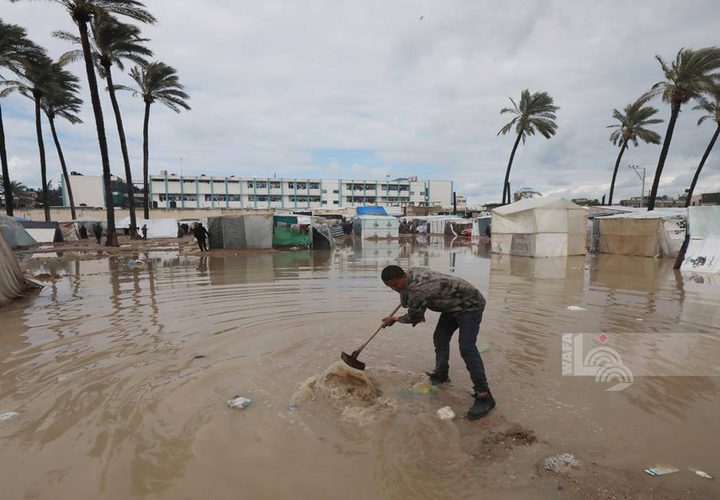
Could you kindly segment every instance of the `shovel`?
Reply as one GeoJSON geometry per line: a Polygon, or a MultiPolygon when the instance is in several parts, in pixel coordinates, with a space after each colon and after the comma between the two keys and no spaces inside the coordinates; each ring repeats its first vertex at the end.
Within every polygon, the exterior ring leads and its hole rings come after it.
{"type": "MultiPolygon", "coordinates": [[[[370,337],[367,341],[362,344],[357,350],[353,351],[350,355],[344,352],[341,353],[341,358],[346,364],[355,369],[360,370],[365,370],[366,365],[362,362],[357,359],[362,351],[370,342],[385,326],[381,325],[370,337]]],[[[400,309],[401,305],[398,305],[390,314],[389,316],[392,316],[400,309]]]]}

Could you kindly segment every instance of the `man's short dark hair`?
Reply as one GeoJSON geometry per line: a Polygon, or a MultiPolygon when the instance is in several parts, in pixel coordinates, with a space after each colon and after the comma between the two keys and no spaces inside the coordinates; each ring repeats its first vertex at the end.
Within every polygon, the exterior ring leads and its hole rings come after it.
{"type": "Polygon", "coordinates": [[[384,282],[401,278],[405,276],[405,272],[400,266],[394,265],[390,265],[385,267],[382,271],[381,278],[384,282]]]}

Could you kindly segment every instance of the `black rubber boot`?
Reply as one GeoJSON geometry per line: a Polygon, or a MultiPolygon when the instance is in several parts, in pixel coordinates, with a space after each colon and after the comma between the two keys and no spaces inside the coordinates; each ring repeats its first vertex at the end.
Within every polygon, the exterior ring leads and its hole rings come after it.
{"type": "Polygon", "coordinates": [[[436,371],[433,371],[425,373],[428,375],[431,384],[436,385],[449,382],[450,380],[447,375],[440,375],[435,372],[436,371]]]}
{"type": "Polygon", "coordinates": [[[487,390],[487,394],[479,397],[476,392],[473,396],[475,399],[474,403],[467,413],[468,420],[477,420],[482,418],[485,416],[495,407],[496,403],[491,393],[487,390]]]}

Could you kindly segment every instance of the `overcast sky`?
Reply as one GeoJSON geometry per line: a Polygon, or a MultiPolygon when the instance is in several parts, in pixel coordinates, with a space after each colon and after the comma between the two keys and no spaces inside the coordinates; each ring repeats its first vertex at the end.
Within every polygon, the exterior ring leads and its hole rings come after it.
{"type": "MultiPolygon", "coordinates": [[[[607,193],[617,150],[608,139],[613,107],[621,109],[662,78],[655,54],[671,60],[679,49],[719,45],[720,3],[716,0],[679,0],[591,1],[581,0],[449,1],[398,0],[328,1],[154,0],[145,2],[160,22],[142,29],[158,59],[176,68],[191,97],[192,110],[178,115],[159,104],[151,110],[150,173],[166,170],[184,174],[385,179],[386,175],[455,180],[458,193],[467,195],[473,204],[501,200],[502,180],[514,137],[495,135],[508,118],[498,112],[524,89],[548,92],[559,106],[559,132],[551,141],[534,135],[517,152],[511,177],[512,188],[531,187],[547,195],[598,198],[607,193]]],[[[659,192],[675,196],[686,188],[714,129],[711,120],[697,127],[698,112],[686,105],[679,118],[659,192]]],[[[31,102],[16,95],[2,101],[12,177],[29,185],[39,185],[39,164],[31,102]]],[[[0,18],[26,27],[31,38],[57,57],[71,46],[50,36],[53,30],[75,30],[61,6],[52,2],[1,3],[0,18]]],[[[84,125],[58,124],[70,170],[99,175],[101,168],[89,97],[85,92],[84,125]]],[[[619,173],[617,192],[620,197],[639,196],[641,182],[627,166],[630,162],[648,168],[648,191],[661,147],[642,145],[627,152],[619,173]]],[[[142,101],[128,92],[120,96],[135,179],[142,173],[142,101]]],[[[106,93],[102,95],[113,173],[124,177],[112,110],[106,93]]],[[[697,192],[720,189],[720,153],[709,158],[697,192]]],[[[49,177],[57,182],[61,171],[49,132],[46,136],[49,177]]],[[[85,82],[84,66],[77,62],[69,68],[85,82]]],[[[658,100],[659,116],[667,120],[670,108],[658,100]]],[[[126,75],[116,75],[116,82],[130,84],[126,75]]],[[[664,123],[656,129],[664,135],[664,123]]]]}

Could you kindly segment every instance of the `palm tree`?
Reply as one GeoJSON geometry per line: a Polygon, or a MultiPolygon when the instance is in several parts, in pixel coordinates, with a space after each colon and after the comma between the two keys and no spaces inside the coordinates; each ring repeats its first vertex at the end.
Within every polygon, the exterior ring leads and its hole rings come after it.
{"type": "Polygon", "coordinates": [[[708,119],[713,120],[716,124],[716,129],[707,147],[695,172],[694,176],[687,194],[685,205],[686,207],[690,206],[691,199],[697,183],[700,173],[716,142],[720,133],[720,85],[715,85],[707,91],[711,99],[705,96],[699,97],[699,104],[693,108],[709,113],[699,118],[697,125],[700,125],[708,119]]]}
{"type": "Polygon", "coordinates": [[[526,136],[534,135],[536,131],[548,139],[555,135],[557,130],[556,113],[560,108],[554,105],[552,97],[545,92],[536,92],[532,94],[526,88],[521,94],[519,105],[510,97],[513,108],[503,108],[500,113],[510,113],[515,115],[511,121],[501,128],[497,135],[505,135],[514,129],[517,136],[510,155],[503,186],[503,204],[511,203],[511,195],[509,181],[510,172],[517,148],[521,139],[525,144],[526,136]]]}
{"type": "Polygon", "coordinates": [[[77,115],[81,109],[82,101],[77,95],[79,87],[78,78],[62,68],[62,63],[53,63],[53,72],[52,79],[54,84],[48,87],[43,94],[41,105],[48,119],[61,166],[67,195],[71,210],[71,219],[76,220],[76,214],[72,189],[65,159],[58,137],[55,125],[55,118],[62,118],[73,124],[83,123],[77,115]]]}
{"type": "Polygon", "coordinates": [[[180,83],[175,69],[161,62],[153,62],[148,64],[134,67],[129,73],[138,88],[132,89],[122,86],[116,86],[117,89],[132,90],[134,94],[142,96],[145,104],[143,131],[143,161],[144,203],[144,217],[149,219],[149,176],[148,171],[149,149],[149,116],[151,104],[157,101],[178,113],[183,109],[191,110],[186,101],[189,97],[183,90],[184,86],[180,83]]]}
{"type": "MultiPolygon", "coordinates": [[[[124,70],[124,61],[129,60],[139,64],[146,64],[145,57],[151,57],[153,52],[142,44],[148,40],[140,37],[140,30],[135,26],[128,24],[122,23],[112,16],[108,15],[96,15],[91,24],[92,37],[91,41],[93,54],[98,71],[101,77],[107,80],[107,86],[115,117],[119,137],[127,184],[128,205],[130,218],[130,234],[132,239],[138,238],[134,194],[134,187],[125,133],[120,109],[117,100],[111,69],[114,64],[120,71],[124,70]]],[[[80,38],[67,32],[56,32],[54,36],[80,44],[80,38]]],[[[79,59],[82,55],[82,51],[78,50],[66,53],[63,57],[69,60],[79,59]]]]}
{"type": "MultiPolygon", "coordinates": [[[[0,18],[0,70],[6,69],[16,74],[23,59],[30,57],[38,51],[38,47],[27,38],[25,29],[17,25],[4,23],[0,18]]],[[[5,196],[6,212],[8,216],[13,216],[14,212],[13,191],[9,172],[1,105],[0,107],[0,161],[2,168],[3,189],[5,196]]],[[[6,96],[13,90],[9,88],[0,92],[0,99],[6,96]]],[[[4,79],[1,74],[0,79],[4,79]]]]}
{"type": "MultiPolygon", "coordinates": [[[[54,0],[65,8],[78,28],[83,54],[95,120],[103,170],[107,224],[107,235],[106,246],[118,246],[115,224],[114,209],[112,196],[111,175],[107,143],[104,126],[104,121],[95,72],[88,29],[88,24],[95,16],[112,13],[130,18],[145,23],[155,23],[155,18],[145,8],[144,4],[137,0],[54,0]]],[[[10,0],[16,2],[20,0],[10,0]]]]}
{"type": "Polygon", "coordinates": [[[5,198],[7,204],[7,199],[14,200],[12,199],[18,200],[29,195],[30,189],[22,183],[18,181],[6,181],[6,179],[3,175],[0,180],[0,192],[5,198]]]}
{"type": "Polygon", "coordinates": [[[653,85],[650,96],[661,95],[664,102],[670,104],[671,113],[656,170],[648,202],[648,210],[654,210],[659,184],[671,141],[675,125],[682,106],[690,100],[699,98],[703,92],[713,85],[720,79],[720,75],[717,71],[720,67],[720,50],[716,47],[709,47],[696,50],[681,48],[674,61],[668,65],[660,56],[656,56],[666,79],[653,85]]]}
{"type": "Polygon", "coordinates": [[[658,111],[655,107],[645,105],[650,96],[644,95],[624,108],[623,113],[614,108],[613,116],[619,123],[606,127],[615,129],[610,136],[611,143],[620,147],[613,172],[609,196],[608,205],[612,205],[617,172],[624,153],[631,142],[637,147],[640,141],[650,144],[659,144],[661,139],[659,134],[644,127],[654,124],[662,123],[663,119],[652,118],[658,111]]]}

